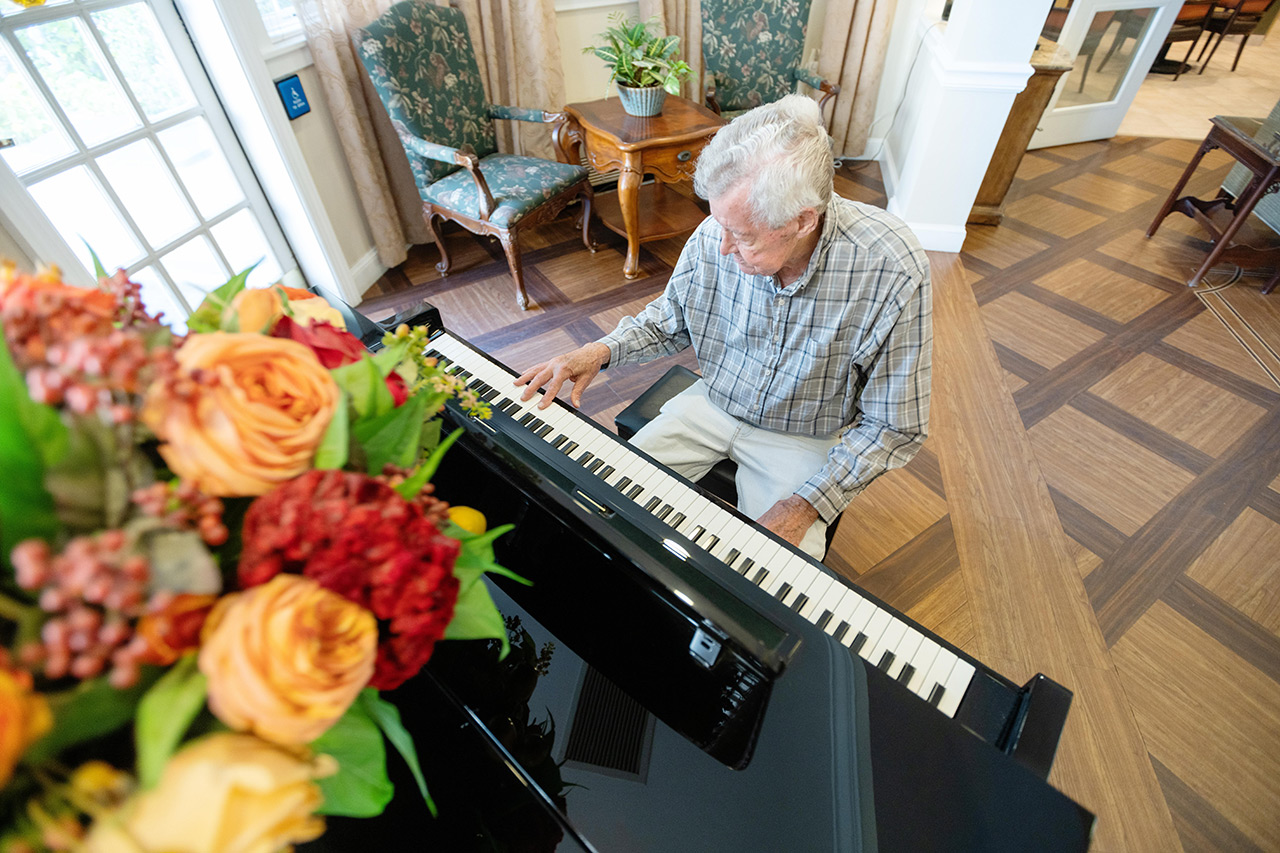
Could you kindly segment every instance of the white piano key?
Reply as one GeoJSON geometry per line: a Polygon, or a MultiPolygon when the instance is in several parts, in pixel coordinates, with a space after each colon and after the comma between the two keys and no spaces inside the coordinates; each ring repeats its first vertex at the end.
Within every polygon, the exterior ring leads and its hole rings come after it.
{"type": "MultiPolygon", "coordinates": [[[[869,658],[871,651],[875,646],[883,632],[888,628],[893,620],[891,616],[887,611],[876,608],[864,627],[860,629],[860,633],[865,634],[867,638],[858,650],[859,655],[865,659],[869,658]]],[[[850,648],[853,648],[853,640],[850,640],[850,648]]]]}
{"type": "Polygon", "coordinates": [[[927,699],[928,691],[924,683],[930,672],[937,655],[941,647],[933,640],[922,635],[920,645],[913,657],[913,665],[917,669],[915,673],[905,686],[917,695],[927,699]]]}
{"type": "Polygon", "coordinates": [[[937,687],[943,687],[944,694],[948,679],[958,660],[957,656],[940,647],[929,673],[923,681],[917,694],[928,701],[937,687]]]}
{"type": "Polygon", "coordinates": [[[836,583],[832,578],[823,573],[815,572],[811,578],[807,588],[801,591],[807,596],[808,600],[798,612],[801,617],[812,623],[816,623],[822,612],[820,605],[828,589],[832,583],[836,583]]]}
{"type": "Polygon", "coordinates": [[[872,665],[878,667],[884,654],[893,653],[897,643],[902,637],[906,629],[906,624],[894,618],[886,611],[880,611],[884,613],[885,625],[868,642],[864,648],[866,652],[864,658],[872,665]]]}
{"type": "Polygon", "coordinates": [[[915,655],[918,650],[923,637],[917,630],[904,623],[905,630],[895,646],[894,651],[896,658],[892,666],[887,670],[887,674],[897,681],[907,665],[915,666],[915,655]]]}
{"type": "Polygon", "coordinates": [[[937,708],[948,717],[953,717],[975,671],[974,666],[964,659],[958,658],[946,683],[946,690],[937,708]]]}

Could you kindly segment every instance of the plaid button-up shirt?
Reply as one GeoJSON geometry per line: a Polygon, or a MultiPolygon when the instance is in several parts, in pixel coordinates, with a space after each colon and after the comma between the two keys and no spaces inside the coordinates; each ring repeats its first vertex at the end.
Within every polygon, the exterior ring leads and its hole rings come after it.
{"type": "Polygon", "coordinates": [[[719,254],[722,228],[709,216],[689,239],[663,293],[635,317],[626,317],[603,341],[610,349],[610,365],[644,362],[694,346],[711,400],[731,415],[764,429],[818,436],[841,435],[825,466],[797,490],[829,524],[879,474],[910,461],[927,435],[932,344],[930,275],[927,256],[905,224],[882,210],[836,196],[826,211],[820,239],[801,278],[779,291],[774,277],[743,274],[732,257],[719,254]]]}

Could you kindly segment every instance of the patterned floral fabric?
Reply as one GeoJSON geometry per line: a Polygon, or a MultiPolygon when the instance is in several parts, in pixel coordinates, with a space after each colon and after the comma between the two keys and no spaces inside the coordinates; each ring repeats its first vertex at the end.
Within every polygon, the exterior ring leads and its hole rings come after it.
{"type": "Polygon", "coordinates": [[[702,0],[703,61],[708,83],[714,82],[717,100],[724,111],[741,111],[769,102],[795,91],[796,73],[801,63],[811,0],[702,0]]]}
{"type": "MultiPolygon", "coordinates": [[[[455,149],[469,143],[481,158],[498,150],[490,112],[462,11],[411,0],[397,4],[354,37],[355,48],[403,141],[405,134],[455,149]]],[[[460,167],[423,157],[405,146],[419,191],[460,167]]]]}
{"type": "MultiPolygon", "coordinates": [[[[555,195],[581,180],[584,171],[579,167],[543,159],[498,153],[482,159],[480,167],[495,202],[495,209],[489,219],[490,223],[509,229],[524,216],[555,195]]],[[[474,180],[466,170],[459,170],[424,189],[423,199],[474,218],[480,217],[480,196],[474,180]]]]}

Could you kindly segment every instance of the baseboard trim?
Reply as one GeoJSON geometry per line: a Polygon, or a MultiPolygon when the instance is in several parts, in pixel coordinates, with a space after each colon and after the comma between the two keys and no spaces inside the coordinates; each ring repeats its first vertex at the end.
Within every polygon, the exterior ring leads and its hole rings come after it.
{"type": "Polygon", "coordinates": [[[351,267],[350,274],[358,290],[363,295],[371,287],[386,273],[388,268],[383,265],[378,257],[376,249],[371,248],[351,267]]]}

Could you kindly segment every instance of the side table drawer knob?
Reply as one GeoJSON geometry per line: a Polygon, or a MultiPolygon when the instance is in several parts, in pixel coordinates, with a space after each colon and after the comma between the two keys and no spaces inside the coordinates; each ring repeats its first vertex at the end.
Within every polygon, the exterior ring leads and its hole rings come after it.
{"type": "Polygon", "coordinates": [[[692,152],[689,150],[682,150],[677,155],[677,160],[683,163],[689,161],[692,157],[692,152]]]}

